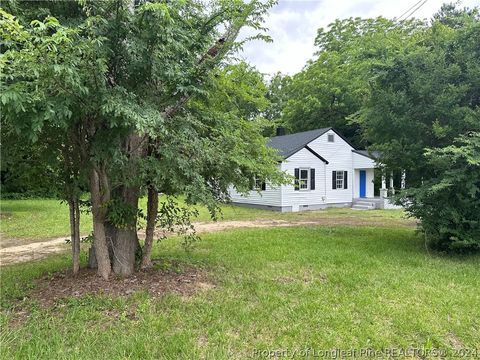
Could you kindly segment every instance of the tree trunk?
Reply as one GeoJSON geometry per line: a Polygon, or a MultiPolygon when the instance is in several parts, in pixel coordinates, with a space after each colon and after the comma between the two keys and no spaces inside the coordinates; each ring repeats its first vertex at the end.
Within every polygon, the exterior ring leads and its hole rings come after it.
{"type": "Polygon", "coordinates": [[[89,248],[88,253],[88,268],[95,269],[98,267],[98,266],[95,255],[95,250],[93,246],[93,245],[89,248]]]}
{"type": "Polygon", "coordinates": [[[141,267],[143,269],[151,267],[151,255],[154,237],[155,226],[156,224],[156,219],[158,211],[158,192],[151,185],[148,189],[147,214],[146,234],[142,260],[141,267]]]}
{"type": "Polygon", "coordinates": [[[74,276],[78,273],[79,269],[80,241],[80,233],[79,229],[80,219],[79,202],[74,196],[69,200],[70,218],[71,237],[72,255],[72,259],[73,265],[72,267],[74,276]]]}
{"type": "MultiPolygon", "coordinates": [[[[134,273],[135,267],[135,257],[138,246],[137,227],[136,216],[127,227],[116,228],[116,235],[113,240],[113,258],[112,262],[113,266],[113,270],[115,274],[123,276],[128,276],[134,273]]],[[[123,203],[136,211],[138,208],[138,202],[140,190],[139,187],[124,187],[121,191],[121,199],[123,203]]]]}
{"type": "Polygon", "coordinates": [[[93,224],[94,238],[93,245],[95,252],[95,256],[97,264],[97,274],[107,281],[111,271],[111,265],[106,238],[104,222],[105,222],[105,211],[104,204],[102,200],[99,176],[97,169],[92,169],[90,177],[90,187],[92,207],[93,224]]]}
{"type": "Polygon", "coordinates": [[[75,244],[72,244],[73,254],[73,273],[76,274],[78,273],[80,266],[80,212],[79,201],[77,197],[74,204],[75,210],[75,230],[74,232],[75,244]]]}
{"type": "MultiPolygon", "coordinates": [[[[112,261],[114,273],[123,276],[129,276],[134,272],[135,268],[136,252],[140,248],[137,233],[137,217],[138,203],[140,191],[140,185],[134,184],[128,186],[124,186],[116,191],[115,197],[119,197],[122,203],[135,211],[132,219],[126,219],[128,225],[120,228],[116,228],[115,236],[112,242],[113,246],[113,259],[112,261]]],[[[135,178],[137,170],[139,165],[139,161],[145,154],[146,147],[144,143],[144,138],[136,134],[131,134],[124,144],[124,151],[127,155],[129,159],[131,171],[131,177],[135,178]]]]}
{"type": "Polygon", "coordinates": [[[106,239],[109,252],[109,257],[112,264],[114,259],[114,255],[113,251],[117,236],[117,228],[111,223],[107,221],[104,223],[105,229],[106,239]]]}
{"type": "Polygon", "coordinates": [[[74,221],[73,228],[73,235],[71,240],[72,250],[72,254],[73,270],[74,276],[78,273],[80,265],[80,218],[79,201],[76,197],[72,200],[73,214],[74,221]]]}
{"type": "Polygon", "coordinates": [[[137,235],[135,229],[119,229],[116,236],[115,243],[113,249],[113,270],[115,274],[122,276],[128,276],[134,273],[135,267],[135,257],[137,246],[137,235]]]}

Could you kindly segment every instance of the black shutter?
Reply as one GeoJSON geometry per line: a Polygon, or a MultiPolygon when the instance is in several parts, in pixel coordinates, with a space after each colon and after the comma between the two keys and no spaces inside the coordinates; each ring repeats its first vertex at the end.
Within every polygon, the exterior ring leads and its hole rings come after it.
{"type": "Polygon", "coordinates": [[[261,184],[261,190],[264,191],[266,190],[266,183],[264,180],[261,184]]]}
{"type": "Polygon", "coordinates": [[[295,177],[294,190],[299,190],[299,168],[295,168],[294,171],[295,177]]]}
{"type": "Polygon", "coordinates": [[[336,189],[336,171],[332,171],[332,189],[336,189]]]}
{"type": "Polygon", "coordinates": [[[310,169],[310,190],[315,190],[315,169],[311,168],[313,169],[310,169]]]}
{"type": "Polygon", "coordinates": [[[348,188],[347,184],[348,186],[348,180],[347,182],[348,176],[348,172],[346,171],[344,171],[344,189],[347,189],[348,188]]]}

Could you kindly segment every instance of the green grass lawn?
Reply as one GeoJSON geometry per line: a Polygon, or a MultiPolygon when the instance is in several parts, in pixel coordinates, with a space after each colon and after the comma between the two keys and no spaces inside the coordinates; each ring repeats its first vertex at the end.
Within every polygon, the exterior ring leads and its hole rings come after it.
{"type": "MultiPolygon", "coordinates": [[[[0,232],[2,236],[2,242],[0,246],[12,246],[16,240],[21,244],[20,240],[35,241],[64,236],[68,236],[70,232],[68,205],[57,200],[51,199],[31,199],[27,200],[1,200],[0,219],[0,232]]],[[[319,211],[311,211],[296,213],[285,213],[228,205],[223,205],[220,220],[306,220],[321,217],[336,217],[362,219],[380,218],[386,222],[400,223],[404,215],[403,211],[395,210],[368,212],[360,212],[349,209],[331,209],[319,211]]],[[[81,234],[87,234],[92,230],[91,214],[82,214],[81,221],[81,234]]],[[[206,207],[197,206],[199,214],[195,221],[212,221],[206,207]]],[[[140,200],[140,205],[146,212],[146,198],[140,200]]]]}
{"type": "MultiPolygon", "coordinates": [[[[30,199],[26,200],[1,200],[1,211],[0,215],[1,225],[0,231],[4,239],[30,239],[37,240],[68,235],[70,233],[68,205],[57,200],[51,199],[30,199]]],[[[81,233],[85,234],[91,231],[92,226],[91,221],[91,216],[88,214],[82,214],[81,223],[81,233]]]]}
{"type": "Polygon", "coordinates": [[[480,257],[449,257],[426,253],[421,239],[413,229],[397,227],[382,228],[332,227],[303,227],[239,230],[204,235],[191,252],[185,252],[174,237],[155,246],[155,257],[205,269],[217,287],[200,291],[191,297],[169,294],[162,298],[154,298],[145,293],[137,293],[125,299],[94,296],[59,302],[55,307],[44,309],[27,300],[22,306],[31,312],[30,318],[23,323],[12,323],[12,313],[37,276],[69,267],[68,256],[55,256],[38,262],[2,268],[2,297],[1,338],[2,358],[88,359],[97,358],[229,359],[253,356],[255,351],[268,350],[380,348],[433,347],[447,349],[480,347],[480,257]],[[126,315],[132,311],[136,312],[133,318],[126,315]]]}

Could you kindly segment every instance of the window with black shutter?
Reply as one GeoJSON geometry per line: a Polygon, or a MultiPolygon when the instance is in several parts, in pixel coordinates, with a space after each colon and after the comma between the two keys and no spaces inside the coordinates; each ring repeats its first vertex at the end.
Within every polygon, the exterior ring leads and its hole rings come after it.
{"type": "Polygon", "coordinates": [[[295,181],[294,185],[294,189],[295,191],[299,190],[299,174],[300,170],[299,168],[295,168],[294,171],[295,181]]]}
{"type": "Polygon", "coordinates": [[[252,191],[253,190],[260,190],[265,191],[266,189],[266,182],[262,180],[259,178],[255,177],[254,179],[254,183],[252,191]]]}
{"type": "Polygon", "coordinates": [[[308,187],[309,177],[309,169],[300,169],[299,184],[299,185],[300,190],[308,190],[309,186],[308,187]]]}
{"type": "Polygon", "coordinates": [[[313,169],[310,169],[310,190],[315,190],[315,169],[311,168],[313,169]]]}
{"type": "Polygon", "coordinates": [[[294,188],[296,191],[298,190],[302,191],[313,190],[315,189],[315,169],[305,168],[295,168],[294,172],[295,176],[295,183],[294,188]]]}
{"type": "Polygon", "coordinates": [[[348,187],[348,180],[347,182],[348,176],[348,172],[346,171],[340,171],[336,170],[338,171],[332,171],[332,189],[347,189],[348,187]]]}

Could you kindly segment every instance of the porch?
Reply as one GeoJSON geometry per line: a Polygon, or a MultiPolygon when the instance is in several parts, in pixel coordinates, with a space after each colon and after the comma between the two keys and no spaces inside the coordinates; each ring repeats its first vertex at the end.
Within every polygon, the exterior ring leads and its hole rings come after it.
{"type": "MultiPolygon", "coordinates": [[[[382,170],[380,190],[376,189],[379,196],[374,195],[376,191],[373,186],[374,178],[374,169],[354,169],[354,195],[352,203],[352,209],[361,210],[384,209],[401,209],[401,206],[395,205],[392,200],[392,196],[395,195],[396,190],[394,186],[394,173],[390,172],[388,176],[382,170]]],[[[405,189],[406,177],[405,170],[401,172],[400,190],[405,189]]]]}

